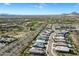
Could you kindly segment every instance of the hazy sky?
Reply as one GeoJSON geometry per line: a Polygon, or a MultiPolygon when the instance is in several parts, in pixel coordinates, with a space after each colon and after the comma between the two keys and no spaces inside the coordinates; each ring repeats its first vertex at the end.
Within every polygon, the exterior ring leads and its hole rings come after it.
{"type": "Polygon", "coordinates": [[[79,4],[77,3],[0,3],[0,14],[16,14],[20,15],[18,14],[22,15],[20,14],[25,15],[34,15],[39,14],[37,15],[42,14],[47,14],[45,15],[52,14],[60,14],[65,13],[78,12],[79,14],[79,4]]]}

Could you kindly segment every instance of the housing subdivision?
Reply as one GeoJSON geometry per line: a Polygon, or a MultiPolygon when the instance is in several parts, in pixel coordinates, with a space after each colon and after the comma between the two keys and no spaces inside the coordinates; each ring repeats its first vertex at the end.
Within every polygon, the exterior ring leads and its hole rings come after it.
{"type": "Polygon", "coordinates": [[[79,30],[79,25],[77,24],[49,24],[45,27],[47,28],[42,29],[44,30],[40,32],[42,33],[38,33],[40,34],[36,37],[36,39],[31,46],[31,47],[28,51],[28,55],[32,55],[36,56],[34,55],[38,56],[40,55],[43,56],[68,56],[79,55],[79,53],[78,48],[79,50],[78,45],[79,47],[78,43],[77,39],[78,41],[77,37],[79,36],[74,36],[73,32],[74,33],[77,33],[79,30]],[[75,42],[74,40],[75,37],[75,42]]]}
{"type": "Polygon", "coordinates": [[[78,48],[79,50],[78,45],[79,47],[78,41],[78,37],[79,25],[77,24],[53,24],[52,27],[53,32],[51,34],[49,38],[48,44],[47,47],[47,55],[52,56],[68,56],[79,55],[79,53],[78,48]],[[77,34],[74,34],[75,33],[77,34]]]}
{"type": "Polygon", "coordinates": [[[0,50],[1,48],[0,53],[0,55],[4,55],[8,56],[6,55],[10,56],[9,55],[13,56],[17,55],[32,56],[70,56],[77,55],[75,56],[79,55],[79,40],[78,42],[79,34],[79,25],[77,24],[46,24],[42,29],[38,28],[41,30],[37,30],[38,32],[37,31],[35,36],[35,31],[33,34],[30,34],[26,37],[28,38],[23,39],[25,38],[20,38],[17,42],[15,38],[15,37],[8,36],[4,36],[4,35],[0,37],[0,50]],[[34,34],[34,37],[31,36],[33,36],[34,34]],[[14,43],[12,43],[13,41],[14,43]],[[17,43],[15,43],[16,41],[17,43]]]}

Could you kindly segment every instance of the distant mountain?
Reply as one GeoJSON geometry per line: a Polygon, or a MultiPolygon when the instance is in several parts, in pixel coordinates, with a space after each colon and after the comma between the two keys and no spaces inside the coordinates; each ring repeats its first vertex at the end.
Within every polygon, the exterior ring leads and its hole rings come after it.
{"type": "Polygon", "coordinates": [[[14,16],[16,15],[10,14],[0,14],[0,16],[14,16]]]}
{"type": "Polygon", "coordinates": [[[0,14],[0,16],[3,16],[8,15],[10,14],[0,14]]]}
{"type": "MultiPolygon", "coordinates": [[[[58,16],[56,15],[18,15],[10,14],[6,14],[2,13],[4,14],[0,14],[0,18],[33,18],[38,17],[36,18],[41,17],[54,16],[58,16]]],[[[79,13],[75,12],[71,12],[73,13],[66,14],[66,13],[58,15],[59,16],[75,16],[79,17],[79,13]]]]}
{"type": "Polygon", "coordinates": [[[79,15],[79,13],[75,12],[73,12],[69,14],[75,15],[79,15]]]}
{"type": "Polygon", "coordinates": [[[68,14],[64,14],[62,15],[71,16],[79,16],[79,13],[75,12],[73,12],[68,14]]]}
{"type": "Polygon", "coordinates": [[[0,18],[21,18],[22,15],[18,15],[6,14],[0,14],[0,18]]]}

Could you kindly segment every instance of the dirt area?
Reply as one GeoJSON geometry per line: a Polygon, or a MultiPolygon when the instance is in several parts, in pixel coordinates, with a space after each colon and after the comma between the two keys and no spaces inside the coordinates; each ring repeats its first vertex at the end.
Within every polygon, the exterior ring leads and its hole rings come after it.
{"type": "Polygon", "coordinates": [[[77,32],[72,32],[70,35],[72,39],[71,39],[73,43],[74,47],[79,55],[79,44],[77,32]]]}
{"type": "Polygon", "coordinates": [[[23,37],[26,33],[27,32],[8,32],[4,34],[1,35],[6,35],[11,36],[17,38],[23,37]]]}
{"type": "Polygon", "coordinates": [[[79,46],[78,36],[76,32],[72,32],[71,35],[73,43],[77,46],[79,46]]]}

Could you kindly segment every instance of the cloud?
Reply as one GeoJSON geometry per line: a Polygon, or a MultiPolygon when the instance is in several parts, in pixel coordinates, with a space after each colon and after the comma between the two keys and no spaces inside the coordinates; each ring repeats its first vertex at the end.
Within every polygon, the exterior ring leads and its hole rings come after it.
{"type": "Polygon", "coordinates": [[[76,4],[79,5],[79,3],[76,4]]]}
{"type": "Polygon", "coordinates": [[[58,5],[58,3],[53,3],[53,5],[58,5]]]}
{"type": "Polygon", "coordinates": [[[45,3],[41,3],[41,4],[36,5],[33,7],[40,9],[42,9],[46,7],[46,4],[45,3]]]}
{"type": "Polygon", "coordinates": [[[77,4],[72,7],[79,7],[79,3],[77,3],[77,4]]]}
{"type": "Polygon", "coordinates": [[[8,5],[7,6],[11,5],[11,3],[4,3],[4,5],[8,5]]]}
{"type": "Polygon", "coordinates": [[[39,8],[40,9],[44,8],[44,6],[40,5],[39,8]]]}

